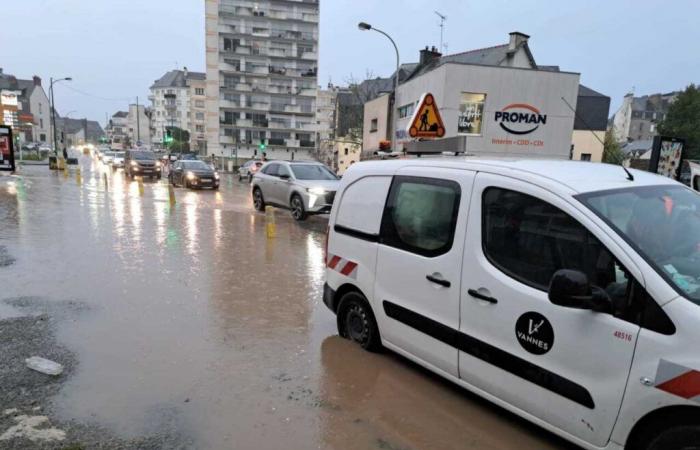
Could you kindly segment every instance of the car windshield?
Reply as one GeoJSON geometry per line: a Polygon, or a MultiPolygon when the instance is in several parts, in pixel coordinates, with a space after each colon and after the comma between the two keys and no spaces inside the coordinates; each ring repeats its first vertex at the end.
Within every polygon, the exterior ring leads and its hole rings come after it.
{"type": "Polygon", "coordinates": [[[135,151],[131,153],[133,159],[142,160],[155,160],[155,156],[152,152],[140,151],[135,151]]]}
{"type": "Polygon", "coordinates": [[[303,180],[337,180],[338,178],[329,169],[322,165],[316,164],[308,164],[300,165],[296,164],[291,166],[292,170],[296,179],[303,180]]]}
{"type": "Polygon", "coordinates": [[[579,195],[578,198],[611,226],[655,268],[658,272],[674,286],[677,291],[695,303],[700,305],[700,195],[680,185],[662,185],[622,189],[579,195]]]}
{"type": "Polygon", "coordinates": [[[114,155],[116,157],[123,158],[125,156],[125,152],[115,152],[114,155]]]}
{"type": "Polygon", "coordinates": [[[203,170],[210,169],[210,166],[203,162],[204,161],[194,160],[188,160],[186,161],[182,161],[181,163],[184,169],[191,170],[203,170]]]}

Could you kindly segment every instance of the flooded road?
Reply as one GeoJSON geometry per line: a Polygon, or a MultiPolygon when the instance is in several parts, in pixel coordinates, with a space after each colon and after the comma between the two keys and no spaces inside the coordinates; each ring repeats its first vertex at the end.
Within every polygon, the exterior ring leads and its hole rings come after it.
{"type": "Polygon", "coordinates": [[[335,318],[322,303],[324,237],[326,217],[313,217],[303,223],[295,223],[286,211],[277,211],[277,238],[266,239],[264,214],[253,211],[248,185],[223,175],[220,191],[191,191],[176,189],[177,205],[169,206],[167,181],[145,182],[142,196],[137,184],[84,155],[81,182],[43,167],[23,167],[21,177],[0,178],[0,246],[14,261],[1,268],[0,319],[18,313],[2,300],[27,297],[49,302],[80,302],[87,310],[58,326],[57,340],[77,355],[77,367],[53,400],[53,408],[62,419],[95,423],[127,438],[169,430],[187,438],[187,448],[218,449],[327,449],[450,449],[540,449],[565,447],[564,442],[393,354],[368,354],[336,336],[335,318]]]}

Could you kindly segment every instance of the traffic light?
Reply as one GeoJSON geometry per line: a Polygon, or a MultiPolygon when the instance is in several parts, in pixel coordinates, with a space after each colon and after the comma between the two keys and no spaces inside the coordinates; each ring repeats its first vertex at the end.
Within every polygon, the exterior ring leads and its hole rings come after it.
{"type": "Polygon", "coordinates": [[[264,138],[260,140],[259,149],[262,151],[264,151],[266,147],[264,138]]]}
{"type": "Polygon", "coordinates": [[[172,142],[173,142],[172,131],[169,129],[167,129],[165,133],[164,139],[164,143],[168,144],[172,142]]]}

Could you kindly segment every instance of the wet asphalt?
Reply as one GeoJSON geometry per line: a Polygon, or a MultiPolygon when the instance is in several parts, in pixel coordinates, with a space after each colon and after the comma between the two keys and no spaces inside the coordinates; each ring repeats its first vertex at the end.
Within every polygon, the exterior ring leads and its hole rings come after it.
{"type": "Polygon", "coordinates": [[[176,189],[176,205],[169,205],[167,180],[145,181],[141,195],[138,183],[108,169],[89,156],[80,157],[81,179],[78,183],[74,166],[66,176],[45,166],[22,167],[19,175],[0,177],[0,448],[33,448],[362,449],[542,449],[567,447],[560,439],[390,353],[370,355],[337,336],[334,317],[322,303],[324,235],[328,220],[322,215],[297,224],[286,211],[276,211],[276,238],[267,239],[265,214],[253,210],[248,184],[223,174],[220,191],[176,189]],[[52,427],[66,433],[62,440],[21,437],[1,439],[22,415],[48,417],[38,428],[52,427]],[[67,370],[58,379],[31,372],[23,366],[24,357],[43,356],[64,364],[67,370]]]}

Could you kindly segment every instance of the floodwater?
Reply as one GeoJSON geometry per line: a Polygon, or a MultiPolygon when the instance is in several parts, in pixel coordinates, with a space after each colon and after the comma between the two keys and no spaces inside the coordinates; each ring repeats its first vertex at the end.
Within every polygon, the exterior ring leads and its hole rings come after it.
{"type": "MultiPolygon", "coordinates": [[[[90,305],[87,312],[60,326],[58,339],[78,355],[79,366],[54,402],[62,417],[100,424],[127,438],[174,429],[202,449],[367,449],[467,448],[472,449],[543,449],[564,447],[564,442],[393,354],[369,354],[337,336],[334,317],[322,303],[323,251],[326,217],[313,217],[303,223],[295,223],[284,210],[276,212],[277,237],[266,238],[264,214],[253,211],[248,185],[223,175],[220,192],[176,190],[177,204],[170,207],[166,180],[145,183],[142,197],[137,183],[126,180],[121,171],[113,173],[88,156],[81,157],[82,183],[44,167],[24,167],[20,177],[0,178],[0,242],[17,261],[4,269],[0,299],[30,295],[51,301],[74,300],[90,305]]],[[[0,318],[10,313],[0,308],[0,318]]]]}

